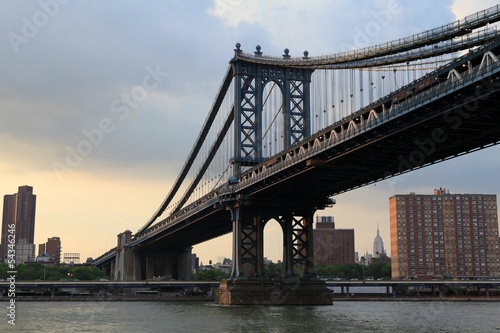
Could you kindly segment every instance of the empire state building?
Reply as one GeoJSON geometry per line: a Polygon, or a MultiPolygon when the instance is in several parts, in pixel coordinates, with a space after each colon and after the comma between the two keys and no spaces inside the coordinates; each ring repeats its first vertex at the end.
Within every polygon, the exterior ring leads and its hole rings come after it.
{"type": "Polygon", "coordinates": [[[380,235],[378,225],[377,228],[377,234],[374,240],[373,247],[373,258],[380,258],[381,253],[382,254],[385,254],[385,251],[383,241],[380,235]]]}

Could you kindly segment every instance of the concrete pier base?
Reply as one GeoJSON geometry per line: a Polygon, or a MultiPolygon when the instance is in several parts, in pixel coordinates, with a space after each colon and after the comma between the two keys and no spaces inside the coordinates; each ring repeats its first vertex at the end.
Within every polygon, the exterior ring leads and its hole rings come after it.
{"type": "Polygon", "coordinates": [[[215,293],[215,303],[223,305],[332,305],[333,299],[333,292],[327,288],[324,281],[318,280],[303,280],[291,278],[279,282],[275,282],[270,280],[222,280],[220,287],[215,293]]]}

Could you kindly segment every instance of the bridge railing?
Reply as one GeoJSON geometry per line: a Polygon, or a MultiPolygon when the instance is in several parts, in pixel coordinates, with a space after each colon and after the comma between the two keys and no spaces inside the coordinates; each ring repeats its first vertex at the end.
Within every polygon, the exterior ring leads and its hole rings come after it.
{"type": "Polygon", "coordinates": [[[110,250],[106,252],[100,256],[94,259],[93,262],[94,265],[98,265],[102,262],[107,260],[116,255],[117,247],[115,247],[110,250]]]}

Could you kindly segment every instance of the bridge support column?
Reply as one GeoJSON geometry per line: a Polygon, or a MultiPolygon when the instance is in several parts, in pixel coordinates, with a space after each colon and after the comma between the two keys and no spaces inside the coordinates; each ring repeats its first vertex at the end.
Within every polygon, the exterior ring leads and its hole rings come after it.
{"type": "Polygon", "coordinates": [[[132,234],[130,230],[128,230],[117,235],[117,246],[116,259],[114,265],[112,262],[111,271],[111,280],[120,281],[131,281],[135,279],[134,268],[134,255],[132,247],[130,245],[132,237],[132,234]]]}
{"type": "Polygon", "coordinates": [[[260,212],[252,212],[246,207],[231,207],[233,223],[233,264],[230,279],[254,278],[259,278],[263,276],[263,225],[260,212]]]}
{"type": "Polygon", "coordinates": [[[149,256],[148,254],[145,259],[145,265],[146,265],[145,269],[146,273],[145,278],[146,280],[151,279],[154,277],[154,260],[153,256],[149,256]]]}
{"type": "Polygon", "coordinates": [[[117,280],[116,277],[115,273],[116,267],[116,261],[112,261],[110,264],[110,270],[108,275],[107,276],[108,279],[113,280],[117,280]]]}
{"type": "Polygon", "coordinates": [[[185,249],[162,249],[155,249],[143,250],[135,254],[134,273],[136,280],[144,280],[156,278],[162,278],[180,280],[191,280],[191,248],[185,249]]]}
{"type": "Polygon", "coordinates": [[[299,276],[303,279],[312,279],[316,278],[314,267],[313,231],[313,210],[300,215],[295,215],[291,212],[284,215],[280,222],[283,230],[283,255],[285,268],[285,277],[299,276]],[[299,272],[295,271],[297,269],[301,270],[299,272]]]}
{"type": "Polygon", "coordinates": [[[134,252],[134,257],[133,261],[134,271],[134,280],[137,281],[142,280],[142,267],[141,262],[142,264],[142,258],[141,254],[135,251],[134,252]]]}
{"type": "Polygon", "coordinates": [[[279,214],[271,214],[276,208],[263,205],[256,205],[240,206],[236,204],[227,208],[231,210],[233,223],[233,266],[231,275],[229,279],[221,282],[220,288],[215,292],[216,303],[227,305],[239,304],[244,305],[264,304],[277,305],[305,304],[324,305],[331,305],[333,300],[333,293],[326,286],[324,281],[315,278],[314,268],[312,256],[313,252],[312,232],[313,210],[295,217],[291,210],[287,210],[286,214],[276,218],[282,227],[284,236],[283,257],[285,272],[284,276],[278,280],[272,280],[264,277],[263,252],[263,230],[266,222],[279,214]]]}

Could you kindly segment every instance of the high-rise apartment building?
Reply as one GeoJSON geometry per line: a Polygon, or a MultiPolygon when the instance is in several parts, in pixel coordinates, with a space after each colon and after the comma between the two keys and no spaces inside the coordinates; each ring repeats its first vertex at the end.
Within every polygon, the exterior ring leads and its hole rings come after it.
{"type": "Polygon", "coordinates": [[[45,245],[45,253],[52,256],[53,257],[56,264],[60,264],[61,262],[61,242],[59,237],[51,237],[50,239],[49,237],[45,245]]]}
{"type": "Polygon", "coordinates": [[[16,243],[29,244],[34,244],[35,211],[36,205],[36,195],[33,194],[33,187],[25,185],[18,188],[18,193],[4,196],[4,200],[2,224],[2,230],[0,252],[0,259],[5,260],[7,253],[8,245],[9,225],[15,225],[15,237],[16,243]]]}
{"type": "Polygon", "coordinates": [[[424,195],[412,193],[405,195],[396,195],[390,198],[391,256],[392,278],[411,277],[421,278],[454,276],[462,278],[485,277],[489,276],[500,277],[500,262],[497,205],[496,195],[484,194],[451,194],[445,189],[435,189],[433,195],[424,195]]]}
{"type": "Polygon", "coordinates": [[[323,265],[354,263],[355,261],[355,256],[354,229],[335,229],[335,225],[333,216],[318,216],[316,222],[316,226],[313,231],[314,253],[315,263],[323,265]]]}

